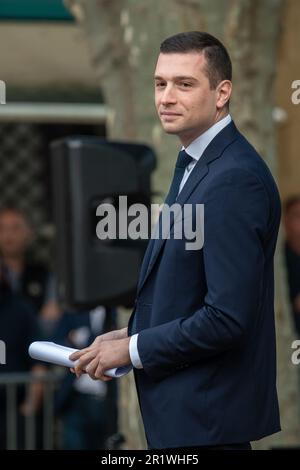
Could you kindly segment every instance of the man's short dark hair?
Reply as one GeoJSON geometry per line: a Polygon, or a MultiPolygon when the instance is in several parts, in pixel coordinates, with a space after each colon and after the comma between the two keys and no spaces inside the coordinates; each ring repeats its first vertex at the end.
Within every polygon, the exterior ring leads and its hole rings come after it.
{"type": "Polygon", "coordinates": [[[166,39],[161,43],[160,50],[161,53],[186,53],[194,51],[203,53],[207,63],[206,71],[209,81],[211,89],[215,89],[222,80],[232,80],[232,64],[228,52],[222,43],[215,37],[205,32],[193,31],[189,32],[185,32],[174,35],[166,39]]]}

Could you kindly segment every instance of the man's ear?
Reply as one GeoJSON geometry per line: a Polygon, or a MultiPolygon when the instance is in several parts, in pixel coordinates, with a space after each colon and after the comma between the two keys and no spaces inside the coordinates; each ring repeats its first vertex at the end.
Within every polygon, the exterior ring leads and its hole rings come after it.
{"type": "Polygon", "coordinates": [[[218,109],[222,109],[228,102],[230,98],[232,90],[232,82],[229,80],[222,80],[218,85],[216,90],[217,92],[217,101],[216,105],[218,109]]]}

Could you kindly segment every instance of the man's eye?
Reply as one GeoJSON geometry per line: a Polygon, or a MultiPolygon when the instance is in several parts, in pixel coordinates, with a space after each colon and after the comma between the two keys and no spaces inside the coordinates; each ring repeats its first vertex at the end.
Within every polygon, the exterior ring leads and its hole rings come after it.
{"type": "Polygon", "coordinates": [[[185,88],[191,87],[191,84],[186,82],[182,82],[180,85],[185,88]]]}
{"type": "Polygon", "coordinates": [[[164,85],[164,83],[162,82],[156,82],[155,86],[160,88],[161,87],[165,86],[164,85]]]}

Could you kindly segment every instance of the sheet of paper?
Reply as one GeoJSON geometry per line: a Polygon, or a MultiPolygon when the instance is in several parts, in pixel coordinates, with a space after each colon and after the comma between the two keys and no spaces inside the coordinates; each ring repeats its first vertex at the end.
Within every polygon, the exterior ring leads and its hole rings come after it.
{"type": "MultiPolygon", "coordinates": [[[[30,344],[28,351],[30,356],[34,359],[62,366],[65,366],[70,368],[75,366],[76,362],[70,360],[69,357],[70,355],[78,350],[57,344],[52,342],[42,341],[37,341],[30,344]]],[[[125,366],[122,367],[110,369],[105,372],[105,375],[115,378],[120,377],[128,373],[132,368],[132,366],[125,366]]]]}

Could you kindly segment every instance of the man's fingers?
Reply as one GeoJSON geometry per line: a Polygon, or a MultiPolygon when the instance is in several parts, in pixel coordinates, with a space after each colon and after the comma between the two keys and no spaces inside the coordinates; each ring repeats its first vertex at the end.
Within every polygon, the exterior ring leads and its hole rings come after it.
{"type": "Polygon", "coordinates": [[[99,346],[99,345],[102,341],[102,339],[103,341],[102,336],[99,336],[95,338],[91,345],[92,346],[99,346]]]}
{"type": "Polygon", "coordinates": [[[113,378],[111,377],[105,376],[107,375],[101,375],[103,376],[99,377],[99,380],[105,381],[105,382],[113,380],[113,378]]]}
{"type": "Polygon", "coordinates": [[[70,355],[69,358],[70,360],[75,361],[79,359],[86,353],[91,351],[90,347],[80,350],[75,352],[70,355]]]}
{"type": "Polygon", "coordinates": [[[81,357],[77,362],[76,367],[78,364],[82,368],[86,366],[96,357],[97,353],[97,351],[90,351],[81,357]]]}
{"type": "MultiPolygon", "coordinates": [[[[90,346],[74,353],[69,356],[69,359],[75,362],[74,371],[78,379],[81,375],[82,375],[82,373],[86,372],[86,368],[95,357],[96,356],[98,351],[96,347],[92,347],[90,346]]],[[[96,365],[95,363],[95,367],[96,369],[96,365]]],[[[93,379],[92,375],[91,376],[93,379]]]]}
{"type": "Polygon", "coordinates": [[[98,379],[104,381],[109,381],[113,378],[105,375],[105,371],[101,363],[98,363],[98,365],[96,369],[94,374],[96,379],[98,379]]]}
{"type": "Polygon", "coordinates": [[[106,382],[112,380],[112,378],[105,375],[105,372],[102,365],[99,361],[99,357],[97,356],[87,365],[86,370],[86,371],[90,377],[94,380],[101,380],[106,382]]]}
{"type": "Polygon", "coordinates": [[[96,352],[97,351],[90,351],[77,360],[77,362],[75,365],[74,369],[77,376],[78,378],[84,372],[86,372],[86,368],[89,363],[95,358],[96,352]]]}
{"type": "Polygon", "coordinates": [[[94,380],[96,380],[96,378],[94,374],[97,368],[98,364],[98,359],[97,357],[90,361],[90,362],[86,367],[86,371],[89,376],[94,380]]]}

